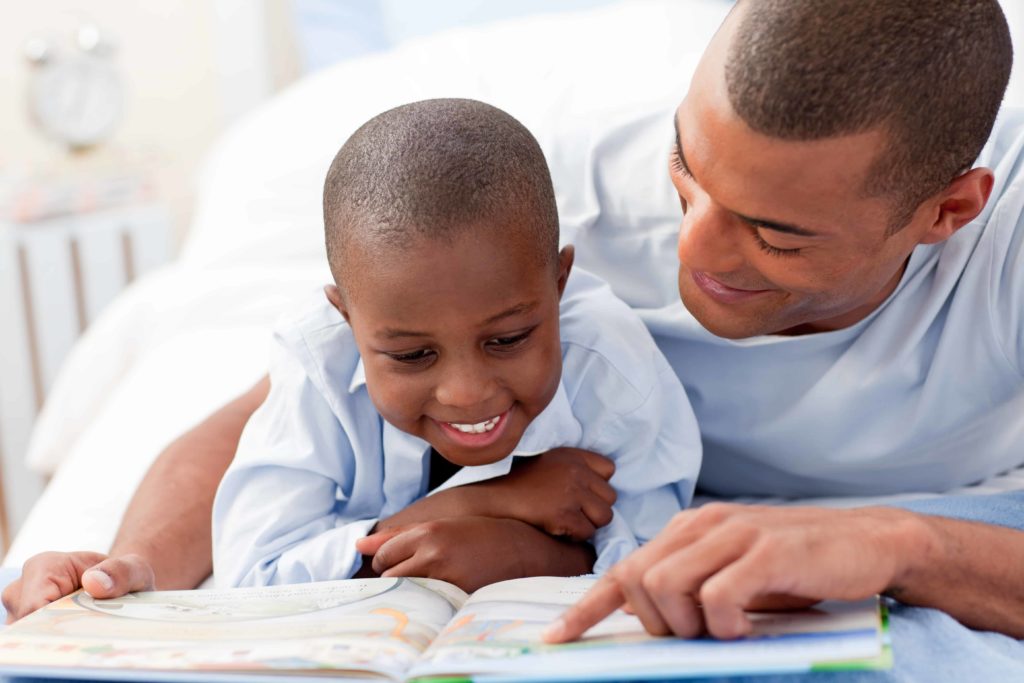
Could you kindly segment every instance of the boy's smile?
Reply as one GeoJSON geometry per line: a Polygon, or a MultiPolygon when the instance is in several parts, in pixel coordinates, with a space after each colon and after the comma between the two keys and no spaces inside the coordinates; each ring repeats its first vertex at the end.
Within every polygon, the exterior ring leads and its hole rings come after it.
{"type": "Polygon", "coordinates": [[[556,269],[522,227],[485,225],[456,228],[454,238],[415,238],[411,244],[381,249],[356,244],[347,256],[343,289],[329,288],[329,297],[351,325],[364,364],[370,397],[383,418],[399,429],[425,440],[448,460],[462,466],[494,463],[512,452],[531,421],[549,404],[557,389],[561,372],[561,348],[559,334],[559,299],[572,263],[571,247],[560,253],[556,269]]]}

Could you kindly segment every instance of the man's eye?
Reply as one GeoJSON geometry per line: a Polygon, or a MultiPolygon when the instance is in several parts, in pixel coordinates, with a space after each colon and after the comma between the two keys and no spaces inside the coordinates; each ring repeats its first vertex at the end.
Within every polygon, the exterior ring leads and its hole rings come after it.
{"type": "Polygon", "coordinates": [[[798,248],[785,249],[773,246],[763,239],[756,228],[752,232],[758,245],[761,250],[770,255],[775,256],[782,257],[799,255],[802,249],[798,248]]]}
{"type": "Polygon", "coordinates": [[[434,352],[424,349],[414,351],[405,353],[385,353],[388,357],[400,363],[415,364],[427,362],[432,356],[434,352]]]}
{"type": "Polygon", "coordinates": [[[680,155],[678,147],[673,146],[670,151],[670,166],[673,171],[686,178],[692,179],[692,175],[684,163],[680,155]]]}
{"type": "Polygon", "coordinates": [[[519,334],[509,336],[492,338],[488,341],[488,345],[499,350],[504,351],[513,349],[519,346],[529,337],[533,330],[530,330],[519,334]]]}

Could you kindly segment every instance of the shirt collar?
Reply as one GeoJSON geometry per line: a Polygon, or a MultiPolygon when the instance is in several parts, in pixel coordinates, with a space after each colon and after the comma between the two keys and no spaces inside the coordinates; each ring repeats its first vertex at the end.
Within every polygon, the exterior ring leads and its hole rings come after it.
{"type": "Polygon", "coordinates": [[[348,389],[349,393],[353,394],[366,385],[366,377],[364,364],[362,358],[360,357],[353,373],[348,389]]]}

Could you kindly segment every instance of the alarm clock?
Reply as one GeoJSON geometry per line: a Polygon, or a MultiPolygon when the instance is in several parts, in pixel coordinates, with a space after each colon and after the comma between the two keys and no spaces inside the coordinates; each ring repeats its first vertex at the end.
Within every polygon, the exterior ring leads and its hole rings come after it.
{"type": "Polygon", "coordinates": [[[94,25],[85,25],[78,30],[76,50],[61,53],[43,40],[32,40],[26,47],[28,57],[34,68],[29,82],[28,101],[32,118],[47,136],[62,143],[72,150],[80,150],[97,145],[110,137],[121,118],[124,101],[124,88],[119,74],[111,57],[114,49],[94,25]]]}

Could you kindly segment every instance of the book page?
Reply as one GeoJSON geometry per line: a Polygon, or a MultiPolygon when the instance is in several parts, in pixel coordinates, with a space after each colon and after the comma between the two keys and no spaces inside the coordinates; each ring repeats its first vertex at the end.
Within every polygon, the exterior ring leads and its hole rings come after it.
{"type": "Polygon", "coordinates": [[[410,672],[411,677],[446,676],[543,677],[547,679],[653,678],[684,675],[778,671],[803,671],[823,663],[863,659],[868,667],[883,653],[877,600],[845,604],[827,604],[820,608],[795,612],[752,614],[754,633],[746,639],[731,642],[702,639],[657,638],[647,635],[637,618],[619,611],[591,630],[581,642],[548,646],[541,641],[542,630],[589,589],[597,579],[544,577],[503,582],[482,588],[473,594],[410,672]]]}
{"type": "Polygon", "coordinates": [[[138,593],[111,600],[96,600],[79,591],[23,619],[0,633],[0,667],[15,665],[178,671],[210,670],[267,674],[336,671],[380,674],[398,681],[464,602],[467,595],[451,584],[427,579],[387,579],[383,578],[224,590],[169,591],[138,593]]]}

